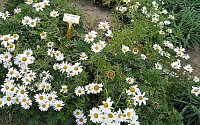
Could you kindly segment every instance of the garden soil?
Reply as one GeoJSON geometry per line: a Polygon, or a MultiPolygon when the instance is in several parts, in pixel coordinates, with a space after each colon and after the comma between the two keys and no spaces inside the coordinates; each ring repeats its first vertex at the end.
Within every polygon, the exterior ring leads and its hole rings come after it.
{"type": "Polygon", "coordinates": [[[113,21],[111,12],[109,12],[109,11],[102,8],[100,8],[92,3],[90,0],[72,0],[70,3],[74,5],[75,7],[79,9],[84,13],[85,17],[86,18],[81,19],[83,23],[83,26],[86,31],[95,30],[97,30],[98,26],[98,23],[101,21],[108,21],[112,28],[113,26],[113,21]]]}

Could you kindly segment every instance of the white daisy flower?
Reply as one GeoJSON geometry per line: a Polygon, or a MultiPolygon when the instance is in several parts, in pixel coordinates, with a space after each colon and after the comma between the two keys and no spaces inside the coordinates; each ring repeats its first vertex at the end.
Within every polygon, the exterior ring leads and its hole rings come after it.
{"type": "Polygon", "coordinates": [[[25,3],[30,5],[31,4],[33,3],[33,0],[26,0],[26,2],[25,3]]]}
{"type": "Polygon", "coordinates": [[[122,51],[124,54],[129,51],[130,51],[129,47],[124,45],[122,45],[122,51]]]}
{"type": "Polygon", "coordinates": [[[20,14],[19,13],[21,12],[21,8],[16,7],[18,8],[14,9],[14,13],[20,14]]]}
{"type": "Polygon", "coordinates": [[[82,115],[76,119],[76,121],[77,125],[84,125],[87,121],[87,120],[86,116],[82,115]]]}
{"type": "Polygon", "coordinates": [[[33,28],[34,27],[36,26],[36,19],[31,19],[29,25],[29,26],[33,28]]]}
{"type": "Polygon", "coordinates": [[[41,3],[35,3],[34,2],[33,7],[35,7],[36,11],[37,11],[41,10],[42,12],[44,7],[45,9],[45,6],[43,2],[39,2],[41,3]]]}
{"type": "Polygon", "coordinates": [[[25,25],[29,25],[31,18],[27,16],[26,15],[22,21],[22,24],[25,25]]]}
{"type": "Polygon", "coordinates": [[[200,93],[200,88],[198,87],[193,87],[192,85],[192,88],[191,93],[195,94],[197,97],[200,93]]]}
{"type": "Polygon", "coordinates": [[[143,9],[141,9],[143,14],[147,14],[147,9],[144,5],[144,7],[141,8],[143,9]]]}
{"type": "Polygon", "coordinates": [[[52,17],[56,17],[60,15],[59,14],[58,11],[52,10],[54,11],[50,12],[50,16],[52,17]]]}
{"type": "Polygon", "coordinates": [[[47,45],[47,47],[53,47],[54,46],[54,42],[48,42],[47,45]]]}
{"type": "Polygon", "coordinates": [[[113,37],[113,33],[112,30],[108,30],[106,34],[104,34],[108,37],[113,37]]]}
{"type": "Polygon", "coordinates": [[[99,29],[105,30],[109,30],[109,26],[110,27],[107,21],[103,21],[105,22],[100,22],[98,25],[99,29]]]}
{"type": "Polygon", "coordinates": [[[184,65],[184,69],[189,72],[192,73],[194,69],[192,68],[190,64],[189,64],[185,66],[184,65]]]}
{"type": "Polygon", "coordinates": [[[144,97],[145,93],[145,92],[142,94],[139,92],[138,91],[136,96],[135,94],[135,98],[139,104],[139,106],[143,103],[145,105],[146,105],[146,101],[149,99],[144,97]]]}
{"type": "Polygon", "coordinates": [[[155,62],[155,68],[159,70],[162,70],[162,65],[161,64],[157,62],[156,64],[155,62]]]}
{"type": "Polygon", "coordinates": [[[65,104],[64,103],[62,100],[56,100],[54,103],[54,110],[56,111],[60,111],[65,104]]]}
{"type": "Polygon", "coordinates": [[[126,92],[128,95],[134,95],[132,96],[137,95],[135,94],[141,91],[139,90],[138,85],[134,85],[134,86],[129,87],[128,91],[127,89],[126,92]]]}
{"type": "Polygon", "coordinates": [[[61,87],[60,92],[65,93],[67,93],[68,89],[67,90],[67,85],[62,85],[62,89],[61,87]]]}
{"type": "Polygon", "coordinates": [[[193,80],[194,80],[194,82],[198,83],[200,80],[196,75],[193,80]]]}
{"type": "Polygon", "coordinates": [[[39,109],[42,111],[47,111],[50,106],[48,106],[50,105],[44,102],[40,102],[42,103],[39,103],[39,109]]]}
{"type": "Polygon", "coordinates": [[[80,96],[86,93],[85,92],[85,91],[83,87],[79,86],[75,88],[75,92],[76,96],[80,96]]]}
{"type": "Polygon", "coordinates": [[[147,57],[145,56],[147,55],[141,54],[141,59],[146,60],[147,57]]]}
{"type": "Polygon", "coordinates": [[[80,60],[87,60],[88,56],[84,53],[86,52],[82,52],[80,56],[80,60]]]}
{"type": "Polygon", "coordinates": [[[19,39],[19,35],[17,34],[13,34],[12,37],[13,40],[18,40],[19,39]]]}
{"type": "Polygon", "coordinates": [[[126,81],[128,84],[133,84],[134,82],[134,78],[130,77],[128,77],[127,76],[126,81]]]}
{"type": "Polygon", "coordinates": [[[6,12],[2,14],[2,17],[5,21],[7,17],[10,17],[11,13],[10,15],[8,11],[6,11],[6,12]]]}
{"type": "Polygon", "coordinates": [[[132,52],[135,54],[138,54],[139,50],[137,48],[133,48],[132,52]]]}
{"type": "Polygon", "coordinates": [[[92,51],[96,53],[97,53],[101,52],[102,48],[100,44],[93,43],[93,45],[91,47],[92,51]]]}
{"type": "Polygon", "coordinates": [[[88,116],[90,117],[90,121],[92,121],[94,123],[100,123],[100,120],[102,113],[99,109],[95,108],[92,108],[92,110],[90,110],[90,114],[88,116]]]}
{"type": "Polygon", "coordinates": [[[50,6],[49,2],[51,1],[48,0],[43,0],[43,4],[46,6],[50,6]]]}
{"type": "Polygon", "coordinates": [[[47,34],[48,33],[43,31],[40,35],[41,39],[46,39],[47,34]]]}
{"type": "Polygon", "coordinates": [[[79,109],[77,109],[73,111],[73,115],[77,118],[81,117],[83,114],[83,110],[79,109]]]}

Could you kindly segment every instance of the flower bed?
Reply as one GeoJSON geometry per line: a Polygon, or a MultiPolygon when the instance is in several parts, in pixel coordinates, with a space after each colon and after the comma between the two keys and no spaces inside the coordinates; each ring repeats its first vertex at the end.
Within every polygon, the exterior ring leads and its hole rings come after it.
{"type": "Polygon", "coordinates": [[[145,125],[150,124],[156,125],[167,124],[183,124],[181,113],[178,112],[174,105],[174,100],[179,100],[183,91],[189,88],[190,94],[195,97],[199,95],[199,87],[191,87],[199,82],[199,78],[192,73],[194,70],[190,64],[182,66],[180,59],[188,60],[191,57],[185,53],[185,48],[177,46],[171,41],[169,36],[174,30],[169,26],[175,17],[162,7],[163,2],[155,1],[131,1],[127,0],[119,2],[115,8],[113,16],[116,21],[115,27],[111,27],[107,21],[99,22],[98,31],[84,32],[80,20],[80,24],[73,25],[69,41],[66,38],[68,23],[62,21],[64,13],[68,13],[83,16],[82,12],[70,5],[64,6],[69,2],[44,0],[37,1],[27,0],[16,7],[13,12],[1,12],[1,17],[0,21],[1,31],[0,41],[1,41],[0,53],[1,84],[0,103],[1,111],[1,115],[0,119],[2,123],[21,122],[25,122],[29,124],[64,124],[68,125],[75,124],[111,124],[115,125],[120,124],[141,124],[145,125]]]}

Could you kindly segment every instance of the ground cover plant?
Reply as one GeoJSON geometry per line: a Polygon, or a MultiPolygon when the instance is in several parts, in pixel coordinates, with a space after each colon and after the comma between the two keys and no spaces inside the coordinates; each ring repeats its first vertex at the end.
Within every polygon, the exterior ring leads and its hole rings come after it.
{"type": "Polygon", "coordinates": [[[16,1],[14,5],[10,0],[5,8],[9,8],[9,3],[12,10],[1,12],[0,27],[0,39],[1,43],[0,52],[1,87],[0,100],[0,119],[3,124],[15,123],[40,124],[64,124],[68,125],[77,124],[86,124],[90,125],[94,124],[111,125],[123,124],[138,125],[172,125],[174,124],[181,125],[185,123],[190,124],[198,124],[198,108],[192,110],[197,101],[193,102],[197,98],[200,93],[199,87],[194,87],[199,81],[199,77],[192,73],[194,70],[190,64],[182,65],[180,59],[188,60],[190,57],[185,52],[186,49],[169,40],[173,30],[170,24],[176,17],[162,7],[163,1],[140,0],[136,1],[123,0],[116,3],[113,12],[113,17],[116,21],[115,27],[111,27],[109,23],[105,21],[99,22],[97,31],[92,30],[86,33],[82,27],[82,23],[73,26],[70,40],[66,39],[68,23],[63,22],[63,17],[64,13],[69,13],[85,17],[81,11],[70,5],[69,1],[57,0],[58,1],[40,0],[37,1],[27,0],[25,1],[16,1]],[[181,97],[183,92],[187,89],[191,99],[192,106],[187,102],[188,98],[181,97]],[[181,113],[174,107],[175,101],[182,103],[180,107],[181,113]],[[183,111],[181,107],[186,107],[183,111]],[[190,109],[186,113],[185,109],[190,109]],[[195,115],[190,115],[193,111],[195,115]],[[182,116],[187,116],[184,120],[182,116]]]}

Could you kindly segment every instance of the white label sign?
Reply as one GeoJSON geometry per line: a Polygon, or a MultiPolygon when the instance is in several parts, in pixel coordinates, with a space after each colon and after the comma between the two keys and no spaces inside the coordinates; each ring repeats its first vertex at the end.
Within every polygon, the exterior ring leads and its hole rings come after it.
{"type": "Polygon", "coordinates": [[[65,13],[63,19],[64,22],[69,22],[73,23],[78,24],[80,19],[80,16],[76,15],[69,14],[65,13]]]}

